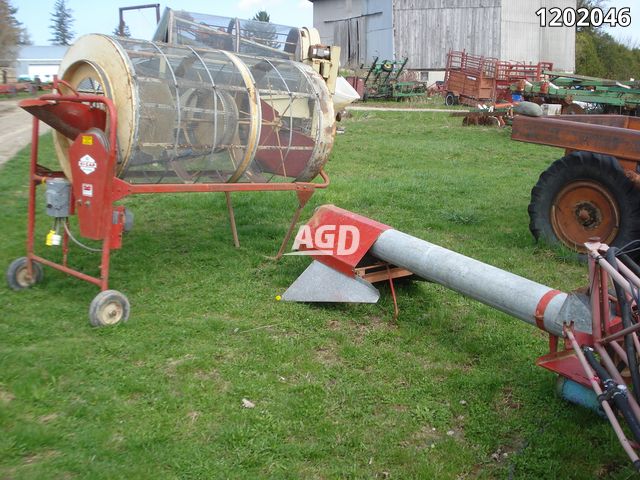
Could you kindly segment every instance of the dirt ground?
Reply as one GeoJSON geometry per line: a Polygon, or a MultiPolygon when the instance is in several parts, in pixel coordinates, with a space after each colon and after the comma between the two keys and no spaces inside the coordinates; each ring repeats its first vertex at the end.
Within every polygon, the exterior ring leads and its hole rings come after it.
{"type": "MultiPolygon", "coordinates": [[[[19,100],[7,100],[0,102],[0,166],[15,155],[20,149],[30,143],[32,126],[32,116],[18,107],[19,100]]],[[[51,128],[41,122],[40,127],[41,134],[48,132],[51,128]]]]}

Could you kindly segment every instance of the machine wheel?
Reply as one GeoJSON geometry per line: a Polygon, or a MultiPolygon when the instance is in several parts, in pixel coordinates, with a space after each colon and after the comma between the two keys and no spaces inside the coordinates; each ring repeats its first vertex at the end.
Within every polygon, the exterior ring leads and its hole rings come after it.
{"type": "Polygon", "coordinates": [[[488,116],[486,119],[486,125],[489,126],[496,127],[500,127],[500,121],[497,117],[493,116],[488,116]]]}
{"type": "Polygon", "coordinates": [[[114,325],[121,322],[127,322],[130,310],[130,305],[129,301],[125,295],[115,290],[106,290],[99,293],[92,301],[89,308],[89,320],[91,325],[95,327],[114,325]]]}
{"type": "Polygon", "coordinates": [[[33,285],[42,281],[44,275],[42,267],[39,263],[32,261],[33,275],[29,275],[26,257],[20,257],[12,262],[9,266],[6,273],[7,284],[14,290],[19,291],[30,287],[33,285]]]}
{"type": "Polygon", "coordinates": [[[458,102],[457,103],[457,98],[451,93],[447,93],[445,97],[445,105],[450,106],[456,105],[458,102]]]}
{"type": "Polygon", "coordinates": [[[614,157],[584,152],[574,152],[553,163],[541,176],[531,192],[531,202],[528,208],[530,219],[530,231],[537,240],[543,239],[552,244],[562,244],[572,250],[582,253],[586,252],[583,244],[593,237],[598,237],[601,241],[610,245],[621,247],[633,240],[640,238],[640,192],[636,190],[614,157]]]}
{"type": "Polygon", "coordinates": [[[584,114],[586,113],[584,108],[578,104],[572,103],[568,105],[563,105],[561,112],[564,115],[579,115],[584,114]]]}

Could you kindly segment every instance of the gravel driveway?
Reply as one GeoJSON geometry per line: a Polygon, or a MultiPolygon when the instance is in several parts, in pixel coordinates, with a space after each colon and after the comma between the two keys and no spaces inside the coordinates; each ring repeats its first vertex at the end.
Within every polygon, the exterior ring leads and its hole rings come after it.
{"type": "MultiPolygon", "coordinates": [[[[0,101],[0,166],[3,164],[31,141],[32,121],[32,116],[18,107],[19,100],[7,100],[5,101],[0,101]]],[[[40,129],[41,134],[48,132],[51,128],[41,122],[40,129]]]]}

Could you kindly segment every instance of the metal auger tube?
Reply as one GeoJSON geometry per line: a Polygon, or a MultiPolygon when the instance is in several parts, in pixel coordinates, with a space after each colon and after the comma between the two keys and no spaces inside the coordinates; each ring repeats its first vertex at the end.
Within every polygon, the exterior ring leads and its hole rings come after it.
{"type": "Polygon", "coordinates": [[[589,309],[577,296],[567,294],[489,265],[428,242],[390,228],[382,233],[369,251],[374,256],[391,264],[404,268],[429,281],[434,282],[474,299],[557,336],[562,336],[564,321],[574,321],[581,331],[591,332],[591,318],[589,309]]]}

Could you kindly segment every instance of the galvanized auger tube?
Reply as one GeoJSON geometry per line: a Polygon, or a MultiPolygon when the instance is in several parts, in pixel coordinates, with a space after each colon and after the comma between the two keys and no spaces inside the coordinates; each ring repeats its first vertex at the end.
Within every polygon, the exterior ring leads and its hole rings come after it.
{"type": "MultiPolygon", "coordinates": [[[[568,294],[473,259],[421,239],[411,236],[369,219],[331,205],[320,206],[307,225],[317,233],[329,225],[349,225],[361,232],[358,249],[344,260],[349,262],[345,270],[343,260],[337,255],[319,256],[282,296],[285,301],[355,302],[374,303],[378,300],[379,294],[373,285],[356,275],[346,275],[347,270],[354,274],[354,268],[365,255],[370,255],[389,264],[405,269],[426,280],[437,283],[510,315],[556,336],[562,337],[564,325],[570,323],[576,331],[591,334],[592,330],[591,312],[588,297],[574,293],[568,294]]],[[[315,245],[316,252],[324,250],[315,245]]]]}
{"type": "Polygon", "coordinates": [[[436,245],[398,231],[391,229],[384,231],[373,245],[370,251],[374,256],[389,263],[406,269],[425,279],[439,284],[476,300],[557,336],[563,336],[563,323],[571,318],[577,330],[591,334],[591,315],[588,304],[576,296],[567,294],[436,245]],[[539,308],[544,298],[550,299],[542,312],[539,308]]]}
{"type": "MultiPolygon", "coordinates": [[[[92,34],[79,38],[67,51],[60,68],[61,78],[77,92],[107,95],[115,103],[118,119],[117,135],[119,155],[116,176],[131,183],[161,183],[284,182],[312,180],[327,161],[334,140],[335,118],[330,94],[322,77],[306,64],[286,59],[254,57],[217,50],[92,34]]],[[[71,179],[68,150],[72,140],[56,131],[54,140],[60,163],[67,177],[71,179]]],[[[73,93],[61,86],[64,94],[73,93]]]]}

